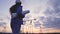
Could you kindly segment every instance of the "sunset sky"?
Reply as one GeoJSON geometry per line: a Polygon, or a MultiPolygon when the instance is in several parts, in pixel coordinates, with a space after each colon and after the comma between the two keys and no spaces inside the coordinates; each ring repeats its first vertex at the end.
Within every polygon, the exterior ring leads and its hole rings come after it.
{"type": "MultiPolygon", "coordinates": [[[[23,32],[27,32],[25,31],[30,32],[33,33],[31,32],[37,33],[42,31],[43,33],[50,32],[56,32],[54,33],[59,32],[60,32],[60,0],[21,0],[23,8],[23,11],[28,10],[30,10],[30,13],[25,16],[24,20],[26,20],[26,24],[25,22],[24,25],[23,24],[21,29],[23,32]],[[32,21],[30,24],[31,19],[32,21]],[[35,19],[37,20],[34,20],[35,19]],[[28,20],[30,21],[27,21],[28,20]],[[28,30],[29,28],[29,31],[28,30]]],[[[7,32],[11,32],[10,23],[11,16],[10,15],[9,8],[13,5],[15,4],[15,0],[0,0],[0,30],[1,28],[0,32],[6,31],[7,32]],[[6,29],[3,28],[6,26],[6,29]]]]}

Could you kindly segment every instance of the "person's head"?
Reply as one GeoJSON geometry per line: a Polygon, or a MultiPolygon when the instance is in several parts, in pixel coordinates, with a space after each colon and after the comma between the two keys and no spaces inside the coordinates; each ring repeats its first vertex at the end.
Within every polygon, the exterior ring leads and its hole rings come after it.
{"type": "Polygon", "coordinates": [[[18,5],[21,5],[21,1],[20,0],[16,0],[16,2],[14,2],[18,5]]]}

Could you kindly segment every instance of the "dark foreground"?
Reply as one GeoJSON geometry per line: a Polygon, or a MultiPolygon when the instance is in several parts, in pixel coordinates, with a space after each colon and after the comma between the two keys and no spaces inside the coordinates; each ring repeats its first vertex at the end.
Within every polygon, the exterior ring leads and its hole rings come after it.
{"type": "MultiPolygon", "coordinates": [[[[23,34],[60,34],[60,33],[20,33],[23,34]]],[[[12,34],[10,33],[0,33],[1,34],[12,34]]]]}

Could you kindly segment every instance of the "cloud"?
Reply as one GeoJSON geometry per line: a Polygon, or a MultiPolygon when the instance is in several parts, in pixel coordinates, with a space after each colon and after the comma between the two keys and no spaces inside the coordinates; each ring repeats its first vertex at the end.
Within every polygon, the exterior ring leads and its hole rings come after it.
{"type": "Polygon", "coordinates": [[[34,27],[40,27],[40,25],[41,25],[39,21],[35,21],[37,22],[34,22],[34,27]]]}
{"type": "Polygon", "coordinates": [[[46,10],[42,13],[44,13],[46,17],[42,20],[44,24],[42,25],[45,26],[47,28],[60,28],[60,7],[59,9],[60,5],[60,0],[49,0],[47,4],[46,2],[47,7],[46,10]]]}
{"type": "MultiPolygon", "coordinates": [[[[30,10],[30,15],[34,18],[37,16],[39,20],[43,22],[43,26],[49,28],[60,28],[60,0],[26,0],[25,2],[24,0],[23,7],[25,10],[28,9],[30,10]]],[[[33,24],[35,24],[35,26],[39,26],[40,24],[41,23],[37,21],[33,24]]]]}
{"type": "Polygon", "coordinates": [[[47,5],[48,5],[46,10],[45,13],[47,15],[54,15],[55,17],[55,15],[60,13],[60,7],[59,9],[60,5],[60,0],[51,0],[53,1],[49,0],[47,5]]]}
{"type": "MultiPolygon", "coordinates": [[[[27,19],[31,17],[35,18],[38,17],[40,18],[38,19],[44,23],[43,26],[49,28],[60,28],[60,0],[21,0],[22,2],[23,10],[30,10],[30,14],[26,16],[27,19]]],[[[13,2],[15,1],[11,1],[11,2],[9,0],[10,4],[9,2],[10,5],[9,6],[7,5],[9,8],[12,4],[12,3],[15,4],[13,2]]],[[[35,26],[39,26],[41,24],[36,22],[39,22],[37,21],[36,21],[35,24],[35,26]]],[[[7,15],[10,13],[7,12],[5,16],[7,15]],[[7,13],[8,13],[8,14],[7,14],[7,13]]],[[[9,20],[11,18],[6,18],[9,20]]],[[[3,16],[5,14],[4,12],[3,16]]],[[[2,12],[1,11],[1,13],[2,13],[2,12]]]]}
{"type": "Polygon", "coordinates": [[[43,25],[44,26],[47,28],[60,28],[60,18],[49,17],[45,18],[48,19],[42,22],[44,22],[43,25]]]}
{"type": "Polygon", "coordinates": [[[6,25],[6,23],[4,22],[0,22],[0,28],[2,25],[2,27],[6,25]]]}

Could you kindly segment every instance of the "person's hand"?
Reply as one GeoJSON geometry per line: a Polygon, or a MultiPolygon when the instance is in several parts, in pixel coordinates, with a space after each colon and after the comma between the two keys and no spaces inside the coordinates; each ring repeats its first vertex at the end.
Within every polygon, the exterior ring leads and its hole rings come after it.
{"type": "Polygon", "coordinates": [[[24,11],[21,13],[24,15],[28,13],[30,13],[30,11],[28,10],[24,11]]]}

